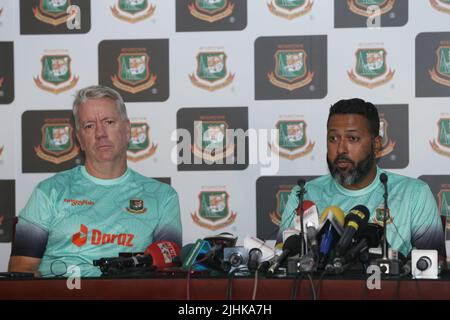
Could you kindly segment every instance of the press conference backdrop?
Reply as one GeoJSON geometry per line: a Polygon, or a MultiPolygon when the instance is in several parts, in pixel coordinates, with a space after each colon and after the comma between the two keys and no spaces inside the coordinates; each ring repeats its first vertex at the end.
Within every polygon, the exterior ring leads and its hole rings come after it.
{"type": "Polygon", "coordinates": [[[211,234],[230,232],[243,239],[248,233],[269,240],[273,239],[289,192],[299,176],[316,177],[326,173],[326,122],[329,106],[341,98],[360,97],[379,105],[383,143],[380,166],[401,174],[420,178],[430,184],[442,216],[448,216],[450,211],[450,23],[450,0],[251,0],[94,0],[0,0],[0,241],[0,271],[6,270],[9,257],[13,216],[21,210],[38,182],[56,173],[84,162],[74,135],[74,126],[70,111],[75,91],[88,85],[101,84],[113,87],[124,96],[132,123],[132,135],[128,153],[130,166],[147,176],[162,178],[178,191],[181,208],[184,244],[211,234]],[[249,133],[246,137],[226,135],[226,128],[249,133]],[[271,136],[272,129],[279,129],[278,134],[271,136]]]}

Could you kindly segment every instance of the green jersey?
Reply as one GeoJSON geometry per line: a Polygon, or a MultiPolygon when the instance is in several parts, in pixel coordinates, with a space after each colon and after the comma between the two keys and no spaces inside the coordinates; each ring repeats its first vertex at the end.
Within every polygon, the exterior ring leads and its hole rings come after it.
{"type": "MultiPolygon", "coordinates": [[[[67,269],[71,266],[79,266],[82,276],[99,276],[101,273],[98,267],[93,267],[93,260],[105,257],[117,257],[120,252],[143,252],[151,243],[161,240],[172,241],[181,246],[181,225],[179,203],[177,193],[171,186],[141,175],[129,168],[122,176],[114,179],[99,179],[90,175],[82,165],[69,170],[61,172],[42,182],[35,188],[26,206],[19,214],[19,225],[38,227],[46,232],[48,238],[39,269],[42,276],[66,275],[67,269]]],[[[32,238],[27,241],[32,245],[32,238]]]]}
{"type": "MultiPolygon", "coordinates": [[[[388,205],[390,218],[387,222],[387,240],[391,247],[406,256],[413,247],[420,249],[437,249],[441,255],[445,256],[443,226],[438,211],[436,202],[427,184],[423,181],[384,171],[377,167],[377,176],[371,184],[360,190],[350,190],[343,187],[329,174],[312,180],[305,185],[306,193],[304,199],[314,201],[320,215],[327,206],[337,206],[347,213],[356,205],[365,205],[369,210],[370,214],[369,223],[383,224],[384,200],[384,188],[379,178],[383,171],[388,177],[388,205]]],[[[297,194],[300,188],[296,185],[292,190],[283,214],[277,241],[280,242],[282,238],[282,231],[289,227],[293,226],[295,211],[299,202],[297,194]]]]}

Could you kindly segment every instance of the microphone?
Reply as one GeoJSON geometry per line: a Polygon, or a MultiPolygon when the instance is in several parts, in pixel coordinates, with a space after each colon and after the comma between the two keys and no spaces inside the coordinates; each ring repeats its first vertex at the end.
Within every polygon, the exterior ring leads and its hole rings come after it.
{"type": "Polygon", "coordinates": [[[366,250],[370,248],[378,247],[380,243],[382,238],[383,230],[381,226],[372,223],[368,223],[366,229],[362,231],[359,238],[359,242],[352,248],[348,251],[344,259],[344,263],[348,263],[354,260],[359,255],[366,250]]]}
{"type": "Polygon", "coordinates": [[[302,248],[302,237],[298,235],[291,235],[285,242],[283,246],[283,249],[281,254],[270,267],[268,271],[269,274],[273,274],[280,266],[284,261],[286,258],[294,256],[300,253],[302,248]]]}
{"type": "Polygon", "coordinates": [[[254,248],[249,251],[249,255],[248,266],[249,271],[254,272],[258,269],[259,265],[259,261],[260,261],[262,256],[262,252],[261,250],[257,248],[254,248]]]}
{"type": "Polygon", "coordinates": [[[248,249],[249,253],[248,267],[251,272],[256,271],[259,267],[259,265],[265,261],[269,260],[275,256],[275,251],[264,243],[264,241],[254,237],[247,235],[244,239],[243,244],[244,248],[248,249]]]}
{"type": "Polygon", "coordinates": [[[342,234],[344,225],[345,218],[345,214],[339,207],[335,206],[329,206],[323,211],[319,221],[320,221],[320,226],[318,234],[319,239],[321,237],[319,252],[319,268],[323,268],[326,264],[330,255],[331,251],[335,246],[339,239],[342,234]]]}
{"type": "Polygon", "coordinates": [[[174,259],[180,255],[180,250],[177,244],[173,242],[169,241],[158,241],[148,246],[144,254],[151,256],[153,260],[153,264],[157,269],[161,269],[176,266],[176,259],[174,259]]]}
{"type": "Polygon", "coordinates": [[[387,216],[389,211],[387,202],[388,198],[388,191],[387,184],[388,178],[386,174],[385,173],[381,173],[380,178],[380,180],[384,187],[384,194],[383,196],[384,200],[384,204],[383,225],[383,231],[384,229],[383,236],[382,255],[382,259],[388,259],[388,253],[387,232],[387,226],[386,228],[387,222],[387,216]]]}
{"type": "Polygon", "coordinates": [[[114,274],[122,272],[126,270],[130,270],[132,268],[153,268],[153,260],[152,256],[148,255],[137,255],[130,257],[116,257],[102,258],[97,260],[93,260],[93,265],[99,267],[103,274],[114,274]]]}
{"type": "MultiPolygon", "coordinates": [[[[304,195],[306,192],[305,187],[304,189],[305,184],[305,180],[301,178],[299,179],[298,179],[297,183],[300,189],[298,193],[299,201],[299,205],[300,211],[296,213],[299,215],[300,219],[300,230],[303,238],[304,232],[304,211],[303,209],[304,195]]],[[[301,256],[303,256],[306,252],[306,246],[302,245],[300,249],[301,249],[301,256]]]]}
{"type": "Polygon", "coordinates": [[[345,218],[344,230],[340,239],[336,246],[336,254],[338,257],[342,257],[349,247],[353,239],[359,235],[366,227],[368,223],[370,213],[367,207],[362,205],[358,205],[351,209],[345,218]]]}
{"type": "MultiPolygon", "coordinates": [[[[317,207],[313,201],[308,200],[304,200],[302,210],[303,208],[303,230],[306,230],[305,239],[307,240],[306,251],[310,251],[308,250],[311,249],[315,252],[319,251],[318,250],[317,230],[319,226],[319,216],[318,212],[317,207]]],[[[300,204],[296,210],[298,216],[295,221],[294,227],[298,230],[302,230],[300,226],[300,217],[301,209],[300,204]]]]}

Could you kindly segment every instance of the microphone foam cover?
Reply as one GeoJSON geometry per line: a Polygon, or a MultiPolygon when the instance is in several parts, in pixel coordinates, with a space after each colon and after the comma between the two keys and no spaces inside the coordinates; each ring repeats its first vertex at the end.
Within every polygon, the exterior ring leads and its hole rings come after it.
{"type": "Polygon", "coordinates": [[[283,245],[283,250],[290,250],[289,256],[293,256],[300,253],[302,248],[302,237],[299,235],[294,234],[287,238],[284,244],[283,245]]]}
{"type": "Polygon", "coordinates": [[[174,243],[170,241],[159,241],[150,245],[146,250],[144,254],[151,255],[153,259],[153,265],[157,268],[164,268],[171,267],[176,265],[174,261],[173,261],[175,257],[179,256],[180,250],[178,246],[174,243]]]}

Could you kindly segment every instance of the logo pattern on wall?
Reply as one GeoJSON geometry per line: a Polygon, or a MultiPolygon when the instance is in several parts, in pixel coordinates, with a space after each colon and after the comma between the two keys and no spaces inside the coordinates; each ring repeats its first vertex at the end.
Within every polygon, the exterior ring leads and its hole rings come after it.
{"type": "Polygon", "coordinates": [[[156,152],[158,145],[153,143],[153,138],[150,132],[150,127],[146,119],[142,118],[130,118],[131,124],[131,135],[127,152],[127,159],[133,162],[136,162],[144,160],[152,156],[156,152]]]}
{"type": "Polygon", "coordinates": [[[325,97],[327,93],[327,36],[323,35],[317,36],[297,36],[275,37],[259,37],[255,42],[255,100],[261,100],[288,99],[319,99],[325,97]]]}
{"type": "Polygon", "coordinates": [[[67,50],[46,50],[41,59],[41,74],[33,77],[36,86],[43,90],[56,94],[69,90],[76,86],[79,79],[78,75],[73,75],[71,65],[72,60],[67,50]]]}
{"type": "Polygon", "coordinates": [[[409,163],[409,116],[408,105],[396,105],[376,105],[379,112],[380,120],[380,135],[382,138],[382,147],[381,151],[377,156],[379,159],[378,165],[382,168],[389,169],[395,169],[406,168],[409,163]]]}
{"type": "Polygon", "coordinates": [[[227,67],[227,55],[225,51],[218,51],[214,48],[210,51],[201,51],[197,54],[196,61],[196,72],[189,75],[192,84],[200,88],[207,90],[211,92],[225,87],[232,83],[235,74],[230,72],[227,67]]]}
{"type": "Polygon", "coordinates": [[[450,97],[450,32],[430,32],[428,33],[421,33],[417,35],[416,40],[416,97],[450,97]]]}
{"type": "Polygon", "coordinates": [[[7,104],[11,103],[14,99],[14,47],[13,42],[0,42],[0,98],[0,104],[7,104]]]}
{"type": "Polygon", "coordinates": [[[334,11],[335,17],[334,24],[335,28],[364,28],[368,26],[368,19],[380,19],[380,27],[395,27],[404,26],[408,21],[408,0],[373,0],[369,1],[363,0],[334,0],[334,11]],[[379,8],[374,11],[372,9],[373,5],[379,8]]]}
{"type": "Polygon", "coordinates": [[[318,176],[283,176],[263,177],[257,178],[256,185],[257,237],[261,239],[275,240],[278,232],[278,228],[281,222],[281,218],[292,188],[297,184],[298,179],[302,178],[306,181],[310,181],[318,176]]]}
{"type": "Polygon", "coordinates": [[[168,39],[153,39],[151,40],[105,40],[99,43],[99,84],[109,86],[119,91],[126,102],[165,101],[169,96],[169,44],[168,39]]]}
{"type": "Polygon", "coordinates": [[[437,202],[439,212],[442,217],[450,217],[450,175],[423,175],[418,178],[424,181],[428,184],[437,202]]]}
{"type": "Polygon", "coordinates": [[[269,11],[276,16],[290,20],[298,18],[303,16],[309,13],[312,9],[314,2],[311,0],[293,0],[289,1],[281,0],[271,0],[271,2],[267,4],[269,11]]]}
{"type": "Polygon", "coordinates": [[[57,172],[69,169],[83,162],[80,147],[76,139],[74,129],[75,127],[71,110],[47,110],[43,111],[27,111],[22,114],[22,173],[52,172],[57,172]]]}
{"type": "Polygon", "coordinates": [[[430,3],[433,8],[443,13],[450,14],[450,4],[448,0],[429,0],[430,3]]]}
{"type": "Polygon", "coordinates": [[[199,226],[213,231],[225,228],[234,223],[238,213],[232,211],[229,204],[230,196],[225,187],[202,187],[202,189],[198,196],[198,210],[191,214],[192,221],[199,226]]]}
{"type": "Polygon", "coordinates": [[[447,115],[443,115],[437,122],[437,138],[429,142],[432,150],[439,154],[443,156],[450,157],[450,117],[447,115]]]}
{"type": "Polygon", "coordinates": [[[247,24],[247,0],[176,0],[176,32],[189,31],[222,31],[241,30],[245,28],[247,24]]]}
{"type": "Polygon", "coordinates": [[[220,107],[216,108],[183,108],[178,110],[177,117],[177,129],[185,129],[190,135],[191,141],[184,141],[180,138],[178,142],[178,171],[203,170],[243,170],[247,168],[249,156],[248,140],[248,136],[241,135],[242,139],[234,135],[235,132],[245,134],[248,129],[248,107],[220,107]]]}
{"type": "Polygon", "coordinates": [[[307,129],[308,125],[304,119],[293,116],[281,117],[274,127],[278,130],[276,140],[269,144],[270,150],[282,157],[292,160],[302,157],[308,154],[313,150],[315,143],[309,140],[307,129]]]}
{"type": "Polygon", "coordinates": [[[91,9],[90,0],[20,0],[20,34],[77,34],[90,32],[91,24],[91,9]]]}
{"type": "Polygon", "coordinates": [[[135,23],[150,18],[155,12],[157,6],[146,0],[137,1],[135,0],[115,0],[115,5],[111,7],[111,11],[114,16],[124,21],[131,23],[135,23]]]}

